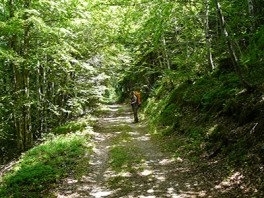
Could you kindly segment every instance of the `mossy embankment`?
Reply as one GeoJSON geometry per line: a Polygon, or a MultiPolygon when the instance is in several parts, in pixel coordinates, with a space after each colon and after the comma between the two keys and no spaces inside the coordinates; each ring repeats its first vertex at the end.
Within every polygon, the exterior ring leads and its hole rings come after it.
{"type": "Polygon", "coordinates": [[[214,72],[214,73],[194,79],[169,81],[164,78],[159,81],[155,87],[155,91],[151,93],[145,107],[145,113],[149,120],[149,123],[155,133],[162,136],[170,142],[166,141],[168,149],[177,152],[184,146],[183,152],[196,163],[204,164],[204,167],[209,167],[211,162],[215,161],[220,165],[217,167],[225,167],[231,171],[238,170],[245,175],[245,182],[248,182],[246,189],[256,189],[255,191],[263,191],[264,185],[261,181],[264,175],[263,169],[264,161],[264,136],[263,129],[264,123],[263,119],[264,113],[264,99],[261,91],[247,91],[241,84],[240,80],[235,73],[231,72],[227,73],[214,72]],[[185,141],[177,141],[182,138],[185,141]],[[258,174],[254,174],[257,170],[258,174]]]}

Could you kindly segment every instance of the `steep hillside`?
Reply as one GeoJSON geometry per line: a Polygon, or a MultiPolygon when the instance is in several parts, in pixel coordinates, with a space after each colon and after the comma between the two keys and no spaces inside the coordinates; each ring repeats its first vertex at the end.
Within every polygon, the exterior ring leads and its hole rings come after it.
{"type": "MultiPolygon", "coordinates": [[[[146,104],[145,112],[150,120],[150,125],[154,132],[171,138],[184,137],[188,139],[189,143],[186,147],[186,155],[191,155],[197,164],[199,160],[206,161],[218,162],[223,166],[228,167],[232,170],[240,170],[250,179],[248,188],[256,188],[263,191],[264,186],[261,181],[264,175],[263,169],[264,161],[264,139],[263,130],[264,124],[263,120],[264,112],[264,105],[263,94],[259,91],[248,91],[241,86],[239,79],[232,73],[216,73],[210,75],[201,77],[191,81],[190,80],[177,84],[170,84],[170,87],[165,81],[160,81],[155,90],[150,96],[146,104]],[[257,170],[258,174],[255,174],[257,170]]],[[[174,149],[177,153],[177,144],[174,149]]]]}

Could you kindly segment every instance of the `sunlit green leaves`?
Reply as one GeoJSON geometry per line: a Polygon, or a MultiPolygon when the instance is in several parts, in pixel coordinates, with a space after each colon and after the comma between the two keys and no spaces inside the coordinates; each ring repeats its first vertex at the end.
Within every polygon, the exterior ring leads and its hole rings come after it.
{"type": "MultiPolygon", "coordinates": [[[[103,71],[103,64],[117,54],[106,56],[103,54],[108,53],[106,44],[116,31],[117,27],[108,22],[107,18],[112,15],[113,9],[105,12],[93,6],[92,2],[77,0],[60,1],[42,0],[40,1],[31,1],[30,5],[22,1],[16,2],[16,4],[10,4],[6,1],[2,1],[1,5],[5,11],[5,16],[1,17],[0,28],[1,32],[0,39],[1,51],[0,56],[1,72],[1,82],[2,86],[1,93],[4,93],[12,99],[12,107],[7,103],[3,104],[7,110],[16,113],[10,117],[17,120],[22,126],[24,121],[21,117],[27,117],[31,130],[25,133],[37,133],[42,134],[64,122],[71,117],[83,114],[94,107],[98,101],[98,97],[103,96],[108,76],[96,76],[103,71]],[[89,65],[93,70],[87,70],[84,65],[91,60],[95,60],[98,56],[100,60],[89,65]],[[31,110],[26,115],[22,110],[25,107],[31,110]],[[99,20],[102,14],[104,14],[103,22],[99,20]],[[110,27],[112,30],[112,34],[107,33],[110,27]],[[15,98],[13,93],[17,93],[15,98]],[[45,130],[42,126],[46,125],[45,130]],[[98,87],[102,85],[102,89],[98,87]]],[[[1,111],[1,125],[12,126],[14,127],[13,133],[24,134],[19,132],[20,128],[15,128],[14,123],[15,121],[11,119],[5,119],[8,115],[1,111]]],[[[23,142],[23,137],[17,136],[16,142],[23,142]]],[[[109,61],[109,65],[115,65],[114,62],[109,61]]]]}

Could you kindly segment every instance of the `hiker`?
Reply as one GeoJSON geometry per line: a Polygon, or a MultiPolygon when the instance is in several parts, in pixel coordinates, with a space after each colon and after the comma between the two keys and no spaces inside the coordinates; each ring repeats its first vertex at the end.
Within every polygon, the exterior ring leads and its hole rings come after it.
{"type": "Polygon", "coordinates": [[[134,117],[134,123],[135,123],[139,122],[138,115],[138,109],[141,104],[140,97],[140,93],[135,91],[132,91],[131,94],[131,104],[134,117]]]}

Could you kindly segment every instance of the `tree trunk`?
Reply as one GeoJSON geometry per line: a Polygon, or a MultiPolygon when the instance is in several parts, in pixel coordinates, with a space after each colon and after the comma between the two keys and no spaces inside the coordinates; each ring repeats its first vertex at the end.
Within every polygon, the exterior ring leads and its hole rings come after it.
{"type": "Polygon", "coordinates": [[[35,139],[41,138],[42,134],[41,134],[44,130],[44,125],[43,118],[44,116],[43,111],[43,107],[44,103],[42,103],[43,99],[42,83],[43,79],[42,81],[43,76],[42,67],[39,61],[38,60],[37,67],[37,78],[36,76],[37,85],[36,90],[37,88],[37,99],[36,114],[36,125],[37,125],[34,130],[34,135],[35,139]]]}
{"type": "Polygon", "coordinates": [[[240,80],[245,87],[245,88],[250,89],[252,89],[252,87],[243,77],[240,67],[238,58],[236,54],[236,52],[234,48],[234,45],[231,38],[228,33],[227,28],[226,30],[226,25],[225,21],[220,4],[218,1],[219,0],[213,0],[215,1],[216,9],[217,13],[219,18],[220,26],[222,33],[224,36],[227,42],[228,48],[229,53],[234,67],[235,71],[239,77],[240,79],[240,80]]]}
{"type": "MultiPolygon", "coordinates": [[[[22,55],[26,61],[22,65],[23,86],[23,96],[24,100],[23,109],[22,116],[23,114],[23,136],[24,142],[23,140],[24,145],[24,149],[27,149],[33,146],[33,134],[31,128],[31,117],[30,113],[31,105],[30,97],[29,76],[30,71],[29,71],[27,62],[29,58],[29,54],[28,49],[30,48],[29,43],[30,38],[29,34],[30,28],[30,24],[28,24],[27,20],[29,17],[27,13],[25,13],[23,19],[24,17],[24,24],[25,22],[24,28],[23,49],[21,49],[22,53],[22,55]]],[[[25,0],[24,3],[24,8],[29,10],[30,6],[30,0],[25,0]]]]}
{"type": "MultiPolygon", "coordinates": [[[[13,127],[15,131],[14,136],[15,134],[16,146],[18,151],[20,152],[24,150],[23,140],[23,136],[21,122],[21,113],[20,102],[21,98],[20,95],[21,77],[19,71],[18,64],[14,61],[10,61],[9,66],[12,70],[12,85],[11,83],[13,93],[9,93],[12,95],[12,101],[13,105],[12,109],[13,119],[13,127]]],[[[17,51],[18,41],[17,35],[13,34],[10,38],[8,42],[8,47],[14,51],[17,51]]],[[[8,6],[9,13],[9,17],[10,19],[14,17],[15,7],[13,0],[9,0],[7,4],[8,6]]]]}
{"type": "MultiPolygon", "coordinates": [[[[26,22],[28,17],[25,13],[23,20],[24,19],[25,24],[24,29],[23,42],[19,46],[19,41],[16,34],[12,36],[9,42],[9,47],[16,52],[26,60],[18,63],[14,62],[10,63],[13,69],[13,104],[14,102],[13,110],[14,126],[16,133],[17,149],[20,151],[24,151],[29,148],[33,145],[33,140],[31,130],[30,108],[29,85],[29,72],[27,63],[29,43],[29,26],[26,22]]],[[[14,16],[14,4],[12,0],[9,0],[10,17],[14,16]]],[[[24,8],[29,8],[29,1],[25,1],[24,8]]]]}
{"type": "Polygon", "coordinates": [[[206,41],[207,55],[208,63],[210,70],[214,70],[215,68],[215,67],[212,54],[211,49],[211,37],[209,31],[210,30],[209,25],[209,0],[205,0],[205,26],[204,24],[205,28],[205,33],[206,41]]]}

